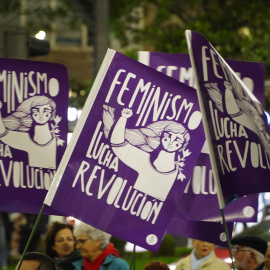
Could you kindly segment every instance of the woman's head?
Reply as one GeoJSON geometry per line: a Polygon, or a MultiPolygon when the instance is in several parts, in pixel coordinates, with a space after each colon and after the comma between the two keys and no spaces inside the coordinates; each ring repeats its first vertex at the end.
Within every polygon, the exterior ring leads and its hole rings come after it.
{"type": "Polygon", "coordinates": [[[39,105],[35,107],[32,108],[32,117],[35,123],[41,125],[45,124],[46,123],[51,119],[53,110],[52,109],[50,105],[46,104],[47,105],[39,105]]]}
{"type": "Polygon", "coordinates": [[[17,107],[16,111],[9,116],[3,119],[6,127],[11,130],[16,130],[25,132],[29,130],[32,125],[33,121],[38,124],[43,124],[51,120],[55,117],[56,110],[56,106],[55,102],[51,99],[45,96],[34,96],[24,101],[17,107]]]}
{"type": "Polygon", "coordinates": [[[60,258],[65,257],[69,255],[74,251],[75,247],[75,239],[73,233],[73,225],[68,223],[53,222],[49,227],[45,236],[44,242],[45,246],[45,251],[47,255],[53,258],[55,257],[59,257],[60,258]]]}
{"type": "Polygon", "coordinates": [[[111,235],[108,234],[89,225],[82,222],[77,226],[76,225],[74,232],[76,239],[76,243],[77,243],[76,247],[80,250],[82,256],[90,261],[93,261],[98,255],[102,253],[102,251],[106,249],[109,244],[110,239],[111,235]]]}
{"type": "Polygon", "coordinates": [[[180,151],[185,149],[190,139],[190,136],[186,129],[182,124],[172,121],[158,121],[151,124],[146,127],[138,129],[130,129],[126,130],[126,138],[128,142],[144,151],[148,152],[152,152],[160,147],[164,147],[165,142],[163,142],[164,137],[168,135],[168,136],[173,137],[173,141],[177,142],[177,146],[173,147],[177,150],[180,151]],[[181,146],[179,144],[181,140],[181,146]]]}
{"type": "Polygon", "coordinates": [[[193,239],[193,245],[196,257],[199,259],[203,258],[209,255],[214,249],[215,245],[212,243],[195,239],[193,239]]]}
{"type": "Polygon", "coordinates": [[[181,149],[183,145],[184,141],[184,136],[180,134],[176,134],[172,132],[163,132],[161,136],[161,143],[165,151],[170,152],[175,152],[181,149]]]}
{"type": "Polygon", "coordinates": [[[168,265],[165,263],[160,262],[156,261],[158,262],[151,262],[145,265],[144,270],[168,270],[170,269],[168,265]]]}
{"type": "Polygon", "coordinates": [[[188,143],[190,139],[190,137],[183,125],[180,124],[172,121],[165,126],[165,127],[162,133],[161,134],[161,142],[165,150],[169,152],[174,152],[185,148],[188,143]]]}

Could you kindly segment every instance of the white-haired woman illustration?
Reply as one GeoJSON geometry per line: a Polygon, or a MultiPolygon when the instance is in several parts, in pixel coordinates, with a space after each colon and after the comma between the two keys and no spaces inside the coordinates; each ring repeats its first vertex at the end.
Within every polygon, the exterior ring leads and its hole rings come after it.
{"type": "Polygon", "coordinates": [[[233,120],[252,131],[258,135],[269,156],[270,156],[270,135],[267,130],[266,125],[263,119],[264,113],[262,105],[258,102],[252,100],[242,93],[241,89],[233,89],[233,88],[230,82],[225,81],[224,84],[226,88],[225,91],[225,105],[227,113],[231,116],[233,120]]]}
{"type": "Polygon", "coordinates": [[[122,110],[121,116],[117,122],[112,132],[111,139],[112,149],[121,161],[133,169],[138,173],[134,188],[164,202],[176,179],[181,179],[182,181],[186,178],[182,171],[183,169],[185,158],[192,153],[185,149],[189,141],[190,136],[184,126],[173,121],[158,121],[143,128],[139,129],[126,129],[127,119],[133,115],[132,110],[126,108],[122,110]]]}
{"type": "MultiPolygon", "coordinates": [[[[56,168],[56,151],[57,145],[63,145],[64,141],[60,139],[58,133],[59,133],[58,124],[61,120],[61,117],[55,116],[56,106],[54,101],[45,96],[34,96],[22,102],[12,114],[3,119],[0,110],[0,140],[4,143],[14,148],[27,152],[28,156],[29,165],[35,167],[40,167],[54,169],[56,168]],[[51,122],[51,130],[49,124],[51,122]],[[53,125],[51,121],[54,121],[53,125]]],[[[0,109],[2,109],[2,103],[0,100],[0,109]]]]}

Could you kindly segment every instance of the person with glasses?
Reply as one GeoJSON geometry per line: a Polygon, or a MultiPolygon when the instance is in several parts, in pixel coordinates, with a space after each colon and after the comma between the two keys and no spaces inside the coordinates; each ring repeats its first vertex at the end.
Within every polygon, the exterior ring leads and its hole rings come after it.
{"type": "Polygon", "coordinates": [[[113,244],[110,241],[111,235],[82,222],[76,226],[74,232],[76,239],[76,246],[80,251],[83,258],[83,270],[129,270],[130,268],[127,262],[121,258],[119,256],[118,250],[114,248],[113,244]]]}
{"type": "Polygon", "coordinates": [[[255,236],[243,235],[235,237],[231,240],[231,244],[234,245],[232,252],[235,262],[234,261],[235,267],[239,270],[262,270],[264,267],[264,262],[263,264],[265,253],[266,255],[267,247],[267,242],[260,238],[255,236]]]}
{"type": "Polygon", "coordinates": [[[79,251],[75,248],[76,241],[75,243],[75,238],[73,232],[74,228],[72,224],[68,223],[53,222],[50,225],[45,236],[44,241],[45,249],[45,253],[55,261],[57,266],[64,270],[81,270],[83,265],[83,260],[79,251]]]}
{"type": "Polygon", "coordinates": [[[201,269],[214,270],[229,270],[231,269],[229,265],[220,259],[215,256],[214,249],[215,245],[212,243],[195,239],[192,240],[193,245],[193,249],[190,255],[182,259],[178,262],[176,266],[176,270],[197,270],[201,269]]]}

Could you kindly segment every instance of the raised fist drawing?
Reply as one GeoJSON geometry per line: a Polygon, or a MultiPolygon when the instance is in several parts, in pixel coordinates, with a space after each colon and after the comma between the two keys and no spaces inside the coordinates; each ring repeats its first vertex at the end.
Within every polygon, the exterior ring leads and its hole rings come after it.
{"type": "Polygon", "coordinates": [[[132,109],[124,108],[121,113],[122,117],[127,118],[127,119],[131,117],[133,114],[133,113],[132,109]]]}

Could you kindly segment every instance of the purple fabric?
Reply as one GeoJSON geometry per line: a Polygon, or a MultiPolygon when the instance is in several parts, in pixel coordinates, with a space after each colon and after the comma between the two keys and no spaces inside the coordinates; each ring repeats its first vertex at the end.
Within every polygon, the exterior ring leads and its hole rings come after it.
{"type": "MultiPolygon", "coordinates": [[[[0,77],[0,102],[1,100],[0,138],[0,211],[30,213],[36,214],[40,212],[43,202],[67,145],[67,138],[68,124],[67,119],[68,97],[69,89],[67,72],[65,67],[59,64],[23,60],[7,59],[0,59],[1,64],[0,77]]],[[[45,207],[44,214],[61,214],[57,211],[45,207]]]]}
{"type": "MultiPolygon", "coordinates": [[[[157,52],[139,52],[139,61],[147,65],[164,74],[188,85],[194,88],[196,88],[194,75],[192,69],[190,60],[190,56],[187,54],[165,53],[157,52]]],[[[264,91],[265,69],[265,63],[259,62],[255,62],[243,61],[227,59],[226,61],[241,79],[248,87],[262,104],[264,101],[264,91]]]]}
{"type": "MultiPolygon", "coordinates": [[[[174,217],[186,220],[195,220],[222,221],[220,210],[218,204],[215,185],[209,155],[202,152],[200,155],[189,183],[185,191],[174,217]]],[[[139,61],[171,77],[195,88],[195,80],[190,61],[189,55],[185,54],[179,54],[152,52],[139,52],[139,61]]],[[[228,62],[237,73],[242,80],[247,83],[254,92],[258,99],[263,100],[264,88],[264,83],[265,63],[260,63],[248,62],[244,61],[228,60],[228,62]]],[[[257,193],[237,200],[224,208],[224,212],[226,221],[243,222],[257,222],[258,197],[257,193]]]]}
{"type": "MultiPolygon", "coordinates": [[[[215,222],[195,221],[191,221],[175,219],[173,218],[170,223],[168,228],[168,232],[172,234],[179,235],[179,231],[181,236],[213,243],[220,246],[228,247],[226,235],[223,224],[220,222],[215,222]]],[[[228,234],[230,236],[232,235],[233,227],[233,222],[226,222],[227,226],[228,234]]]]}
{"type": "Polygon", "coordinates": [[[196,93],[193,89],[115,51],[109,50],[85,105],[80,119],[76,127],[71,141],[63,158],[55,179],[47,197],[45,203],[61,212],[74,217],[115,236],[155,252],[159,249],[160,244],[193,170],[204,142],[203,130],[196,93]],[[167,158],[160,159],[161,155],[167,158]]]}
{"type": "Polygon", "coordinates": [[[190,54],[193,60],[193,68],[196,72],[199,87],[198,93],[202,98],[202,104],[201,109],[205,110],[206,122],[209,127],[209,133],[211,137],[211,145],[213,146],[214,156],[213,160],[216,162],[219,179],[225,203],[227,203],[239,197],[254,193],[267,192],[270,190],[269,180],[270,158],[270,135],[267,117],[262,106],[252,93],[249,92],[229,66],[225,64],[225,60],[219,55],[208,41],[201,34],[191,31],[187,31],[187,38],[190,44],[190,54]]]}

